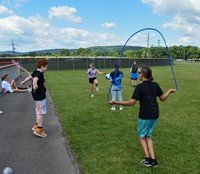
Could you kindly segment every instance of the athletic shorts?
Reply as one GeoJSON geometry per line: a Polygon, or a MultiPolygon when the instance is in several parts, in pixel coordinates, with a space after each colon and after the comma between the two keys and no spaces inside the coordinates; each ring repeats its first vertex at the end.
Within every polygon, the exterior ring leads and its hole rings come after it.
{"type": "Polygon", "coordinates": [[[46,114],[46,99],[43,99],[45,100],[35,101],[35,107],[36,115],[42,115],[46,114]]]}
{"type": "Polygon", "coordinates": [[[92,83],[93,84],[95,79],[97,78],[95,77],[91,78],[89,78],[89,83],[92,83]]]}
{"type": "Polygon", "coordinates": [[[140,138],[145,138],[147,136],[151,137],[156,126],[158,121],[158,117],[157,119],[150,119],[146,120],[138,118],[138,133],[140,138]]]}
{"type": "Polygon", "coordinates": [[[131,79],[133,80],[137,80],[138,78],[138,73],[131,73],[131,79]]]}

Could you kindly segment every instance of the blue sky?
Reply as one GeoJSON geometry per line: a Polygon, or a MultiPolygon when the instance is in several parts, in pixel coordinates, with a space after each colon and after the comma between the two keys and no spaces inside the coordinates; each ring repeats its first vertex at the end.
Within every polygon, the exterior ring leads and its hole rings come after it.
{"type": "MultiPolygon", "coordinates": [[[[178,2],[171,0],[85,0],[2,0],[0,2],[0,51],[5,51],[12,50],[11,41],[13,40],[16,45],[16,51],[22,51],[22,52],[46,49],[61,48],[86,48],[92,46],[119,45],[123,45],[132,34],[144,28],[154,28],[160,31],[164,36],[168,46],[177,45],[191,45],[200,46],[199,38],[200,38],[200,0],[186,0],[178,2]]],[[[159,34],[151,30],[145,30],[132,37],[127,45],[147,46],[147,36],[149,32],[149,46],[158,46],[158,40],[160,40],[160,45],[164,47],[164,43],[159,34]]]]}

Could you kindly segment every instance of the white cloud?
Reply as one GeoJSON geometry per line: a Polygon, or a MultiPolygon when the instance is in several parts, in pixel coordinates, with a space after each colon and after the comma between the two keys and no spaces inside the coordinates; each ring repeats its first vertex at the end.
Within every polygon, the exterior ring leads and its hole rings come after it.
{"type": "Polygon", "coordinates": [[[17,8],[21,7],[24,3],[28,2],[30,0],[12,0],[14,1],[8,0],[3,0],[2,3],[2,4],[6,4],[5,5],[10,7],[17,8]]]}
{"type": "Polygon", "coordinates": [[[114,34],[110,33],[98,33],[92,32],[85,30],[78,29],[74,28],[54,28],[54,38],[58,41],[63,43],[63,45],[70,46],[70,48],[75,48],[92,46],[97,45],[107,45],[108,43],[111,44],[115,44],[117,43],[115,42],[120,40],[120,38],[114,34]],[[58,33],[60,34],[55,34],[58,33]]]}
{"type": "Polygon", "coordinates": [[[192,41],[190,37],[185,37],[187,36],[184,37],[180,37],[178,41],[181,43],[187,43],[189,46],[192,42],[192,41]]]}
{"type": "Polygon", "coordinates": [[[52,7],[49,11],[49,16],[50,20],[52,18],[57,18],[66,20],[72,22],[81,22],[82,20],[82,18],[78,16],[76,16],[77,10],[75,8],[66,6],[62,6],[60,7],[52,7]]]}
{"type": "Polygon", "coordinates": [[[2,3],[7,5],[11,5],[11,4],[10,0],[2,0],[2,3]]]}
{"type": "Polygon", "coordinates": [[[15,5],[16,9],[17,8],[21,7],[24,3],[28,2],[30,0],[16,0],[15,5]]]}
{"type": "Polygon", "coordinates": [[[187,8],[188,2],[186,2],[191,0],[178,1],[170,0],[141,0],[142,2],[150,5],[153,9],[154,13],[159,14],[165,14],[171,16],[172,16],[176,13],[181,9],[184,9],[186,6],[187,8]]]}
{"type": "Polygon", "coordinates": [[[179,40],[180,44],[188,44],[188,43],[192,44],[199,45],[199,39],[198,39],[200,36],[199,32],[200,24],[200,1],[198,0],[187,0],[181,1],[167,0],[140,0],[144,3],[148,4],[152,7],[155,14],[164,15],[168,15],[166,16],[171,17],[171,21],[165,22],[163,25],[164,28],[171,29],[175,31],[181,35],[181,37],[179,40]]]}
{"type": "Polygon", "coordinates": [[[9,15],[13,13],[13,12],[4,6],[0,5],[0,14],[9,14],[9,15]]]}
{"type": "Polygon", "coordinates": [[[111,23],[108,22],[104,23],[101,25],[103,28],[111,29],[109,28],[117,28],[118,27],[115,23],[111,23]]]}
{"type": "Polygon", "coordinates": [[[16,51],[21,51],[25,52],[45,49],[62,48],[74,48],[87,47],[97,45],[110,45],[118,43],[124,43],[116,34],[110,33],[104,33],[92,32],[87,30],[65,27],[67,28],[59,28],[52,26],[49,21],[40,16],[34,16],[27,18],[22,17],[15,15],[3,18],[0,18],[0,42],[6,45],[1,45],[1,51],[6,50],[11,50],[11,46],[8,44],[13,40],[17,44],[16,51]]]}
{"type": "MultiPolygon", "coordinates": [[[[194,26],[198,24],[196,24],[192,23],[192,24],[185,18],[182,16],[176,15],[178,16],[175,16],[171,22],[168,22],[164,24],[163,25],[164,28],[170,28],[174,30],[178,31],[184,35],[193,34],[191,33],[195,32],[196,28],[194,26]]],[[[195,26],[197,27],[199,26],[195,26]]]]}

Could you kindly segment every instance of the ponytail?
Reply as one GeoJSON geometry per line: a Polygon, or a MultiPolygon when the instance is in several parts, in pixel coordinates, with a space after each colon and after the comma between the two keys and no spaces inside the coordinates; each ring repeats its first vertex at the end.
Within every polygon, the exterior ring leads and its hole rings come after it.
{"type": "Polygon", "coordinates": [[[145,78],[151,81],[153,81],[152,71],[150,67],[146,66],[144,66],[143,68],[142,66],[141,73],[143,74],[145,78]]]}

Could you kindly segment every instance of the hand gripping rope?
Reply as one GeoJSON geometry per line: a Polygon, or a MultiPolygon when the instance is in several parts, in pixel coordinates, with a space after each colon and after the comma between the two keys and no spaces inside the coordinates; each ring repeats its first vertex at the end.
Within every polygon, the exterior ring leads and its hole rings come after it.
{"type": "MultiPolygon", "coordinates": [[[[115,71],[114,77],[113,79],[115,78],[116,74],[117,70],[118,72],[118,67],[121,63],[122,56],[126,46],[128,42],[132,37],[138,33],[143,31],[146,30],[153,30],[159,33],[163,40],[165,44],[166,49],[168,56],[169,62],[171,69],[174,81],[176,88],[176,90],[178,90],[178,86],[175,75],[173,67],[173,61],[172,61],[170,53],[168,47],[166,43],[166,41],[164,37],[161,32],[156,29],[152,28],[145,28],[143,29],[142,29],[136,32],[129,37],[125,43],[120,54],[120,58],[118,60],[117,65],[118,65],[115,71]]],[[[109,98],[111,90],[113,83],[111,83],[108,93],[107,98],[107,100],[108,102],[109,98]]]]}

